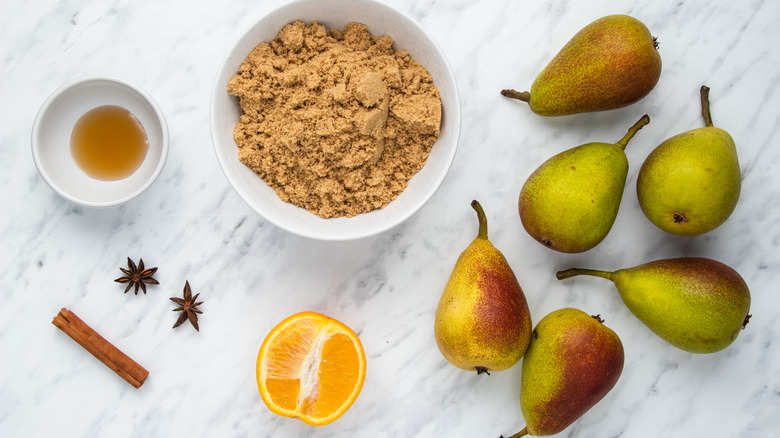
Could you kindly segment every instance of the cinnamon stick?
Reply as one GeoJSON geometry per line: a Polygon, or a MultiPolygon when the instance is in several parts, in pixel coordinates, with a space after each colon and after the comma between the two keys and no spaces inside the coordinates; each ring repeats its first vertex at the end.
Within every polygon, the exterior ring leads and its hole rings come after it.
{"type": "Polygon", "coordinates": [[[62,308],[57,316],[51,322],[56,326],[135,388],[139,388],[145,381],[149,372],[105,339],[68,309],[62,308]]]}

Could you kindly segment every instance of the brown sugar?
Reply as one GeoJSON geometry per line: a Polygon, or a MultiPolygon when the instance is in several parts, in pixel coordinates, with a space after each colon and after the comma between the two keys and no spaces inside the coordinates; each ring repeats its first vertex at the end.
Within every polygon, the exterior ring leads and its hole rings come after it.
{"type": "Polygon", "coordinates": [[[261,43],[253,49],[228,85],[228,92],[239,97],[242,114],[235,127],[234,135],[240,160],[275,190],[280,199],[306,209],[324,218],[356,215],[385,207],[407,187],[408,182],[423,166],[440,133],[441,113],[440,95],[428,71],[403,51],[395,51],[390,36],[374,37],[365,25],[350,22],[343,31],[327,30],[315,21],[307,25],[299,20],[284,27],[273,41],[261,43]]]}

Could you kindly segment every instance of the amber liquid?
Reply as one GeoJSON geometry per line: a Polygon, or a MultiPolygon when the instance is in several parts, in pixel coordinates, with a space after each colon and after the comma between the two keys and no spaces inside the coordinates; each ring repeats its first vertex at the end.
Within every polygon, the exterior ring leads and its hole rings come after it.
{"type": "Polygon", "coordinates": [[[149,147],[146,133],[143,127],[136,117],[126,109],[120,106],[107,105],[94,108],[86,113],[75,123],[71,136],[71,153],[78,166],[88,175],[93,178],[103,180],[118,180],[128,177],[138,169],[144,160],[149,147]]]}

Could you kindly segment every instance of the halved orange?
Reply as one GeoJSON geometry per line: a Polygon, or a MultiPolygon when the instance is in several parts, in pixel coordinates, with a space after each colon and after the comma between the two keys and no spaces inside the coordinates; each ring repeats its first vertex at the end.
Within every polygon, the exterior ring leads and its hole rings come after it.
{"type": "Polygon", "coordinates": [[[264,402],[271,411],[282,416],[297,418],[308,424],[318,426],[331,423],[345,413],[354,402],[362,389],[366,367],[365,354],[360,341],[354,331],[344,324],[332,318],[313,312],[301,312],[287,318],[272,329],[263,342],[259,351],[256,367],[256,374],[259,391],[264,402]]]}

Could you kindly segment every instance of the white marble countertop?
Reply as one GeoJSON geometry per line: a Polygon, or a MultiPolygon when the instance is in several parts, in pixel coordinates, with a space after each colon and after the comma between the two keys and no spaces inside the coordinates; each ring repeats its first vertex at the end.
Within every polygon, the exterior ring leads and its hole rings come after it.
{"type": "Polygon", "coordinates": [[[415,19],[436,38],[451,63],[460,88],[463,114],[460,147],[448,177],[429,203],[404,224],[375,237],[345,242],[322,242],[294,236],[265,222],[235,194],[217,164],[208,129],[208,105],[217,68],[231,45],[249,25],[284,1],[69,1],[5,2],[0,19],[0,187],[0,266],[0,436],[137,437],[141,436],[364,437],[497,437],[518,431],[524,424],[519,405],[520,365],[488,376],[461,371],[445,361],[433,340],[433,316],[442,290],[458,255],[476,235],[475,216],[468,203],[477,198],[488,212],[491,240],[508,258],[528,298],[534,323],[551,311],[570,306],[601,315],[623,340],[626,352],[625,370],[613,392],[560,436],[595,437],[780,437],[780,299],[776,293],[780,260],[780,150],[777,145],[780,116],[780,4],[768,1],[730,2],[624,1],[553,2],[386,0],[415,19]],[[106,209],[81,208],[58,197],[38,175],[30,154],[30,132],[37,110],[49,94],[66,82],[87,75],[116,75],[152,93],[167,116],[172,147],[163,173],[147,192],[122,207],[106,209]],[[732,346],[714,355],[696,355],[677,350],[654,336],[629,313],[610,284],[599,279],[558,282],[553,273],[578,264],[615,270],[657,259],[688,255],[716,258],[738,270],[752,289],[752,320],[732,346]],[[536,116],[523,104],[500,97],[500,88],[527,88],[544,65],[577,30],[594,19],[613,13],[628,13],[642,20],[659,39],[664,68],[657,88],[642,102],[619,111],[551,119],[536,116]],[[317,429],[273,414],[262,404],[255,382],[255,359],[263,337],[278,321],[301,310],[319,311],[347,323],[361,336],[369,368],[362,394],[342,419],[317,429]],[[645,112],[653,119],[626,149],[631,167],[620,213],[610,235],[596,248],[580,255],[562,255],[538,245],[523,230],[517,212],[517,195],[526,177],[550,155],[586,142],[616,140],[645,112]],[[637,172],[645,156],[664,138],[701,125],[698,91],[701,84],[710,86],[714,123],[730,132],[736,141],[743,175],[742,195],[735,212],[723,227],[693,239],[668,235],[652,226],[640,212],[634,189],[637,172]],[[61,307],[67,307],[150,371],[148,381],[136,391],[50,324],[61,307]],[[136,297],[113,282],[128,256],[158,267],[159,285],[136,297]],[[180,295],[186,279],[203,301],[199,333],[187,325],[171,330],[176,318],[169,297],[180,295]]]}

